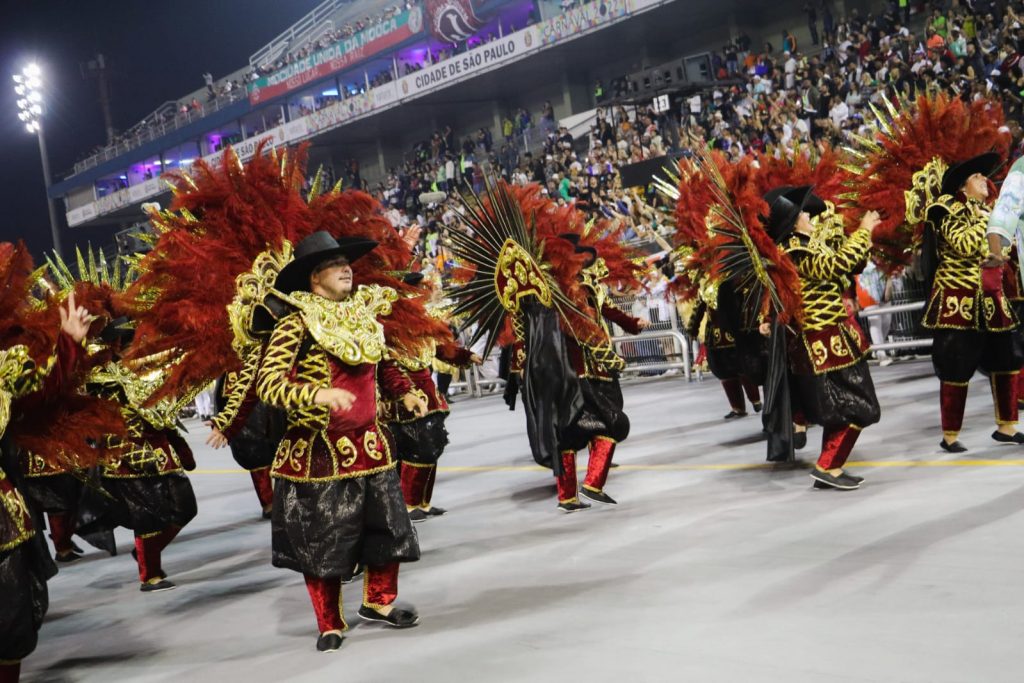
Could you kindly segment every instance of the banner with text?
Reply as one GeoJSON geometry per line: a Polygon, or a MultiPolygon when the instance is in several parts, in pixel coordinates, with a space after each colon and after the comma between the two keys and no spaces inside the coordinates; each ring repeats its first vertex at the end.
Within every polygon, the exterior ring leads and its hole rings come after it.
{"type": "Polygon", "coordinates": [[[533,26],[481,45],[467,52],[455,55],[446,60],[399,79],[398,90],[400,97],[404,99],[422,92],[442,88],[449,84],[495,67],[504,62],[513,61],[538,46],[537,37],[533,26]]]}
{"type": "Polygon", "coordinates": [[[563,13],[536,25],[541,44],[545,46],[556,43],[604,24],[614,22],[629,14],[633,8],[634,0],[602,0],[602,2],[591,3],[563,13]]]}
{"type": "Polygon", "coordinates": [[[378,25],[372,26],[348,38],[343,39],[317,52],[295,61],[272,74],[258,79],[248,86],[250,103],[256,104],[302,87],[309,83],[342,70],[392,47],[423,31],[422,9],[416,7],[400,13],[378,25]]]}

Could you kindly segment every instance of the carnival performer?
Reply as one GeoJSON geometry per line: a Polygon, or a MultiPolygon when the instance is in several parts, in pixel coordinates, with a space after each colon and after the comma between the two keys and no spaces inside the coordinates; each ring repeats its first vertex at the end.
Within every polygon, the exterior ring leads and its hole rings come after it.
{"type": "Polygon", "coordinates": [[[378,419],[377,385],[388,397],[401,400],[404,409],[421,418],[427,406],[397,364],[387,359],[383,327],[377,317],[386,316],[398,295],[392,290],[376,286],[354,287],[351,264],[376,246],[376,242],[359,238],[336,240],[325,232],[317,232],[302,240],[295,249],[295,258],[278,275],[275,286],[298,309],[277,322],[256,380],[259,399],[288,411],[288,428],[278,448],[271,473],[275,481],[272,530],[274,565],[303,573],[319,624],[318,651],[338,650],[346,627],[341,608],[341,581],[351,577],[358,565],[365,566],[362,618],[400,628],[415,626],[419,619],[415,611],[395,608],[399,563],[418,560],[419,547],[406,510],[396,470],[397,461],[378,419]]]}
{"type": "MultiPolygon", "coordinates": [[[[999,194],[992,208],[987,232],[989,251],[984,267],[997,267],[1001,264],[1004,269],[1004,290],[1018,321],[1015,337],[1018,350],[1024,349],[1024,290],[1020,265],[1020,250],[1024,236],[1021,232],[1021,222],[1024,218],[1024,157],[1020,157],[1012,164],[1000,188],[999,194]]],[[[1024,371],[1018,375],[1017,399],[1019,408],[1024,405],[1024,371]]]]}
{"type": "MultiPolygon", "coordinates": [[[[194,399],[190,395],[177,399],[165,398],[154,404],[149,400],[162,382],[162,376],[149,374],[142,378],[119,357],[90,374],[90,391],[119,403],[128,431],[125,439],[111,439],[110,446],[123,452],[117,461],[103,468],[101,479],[103,487],[114,499],[112,520],[134,532],[134,547],[132,554],[137,564],[141,592],[152,593],[175,589],[176,585],[167,578],[162,566],[162,553],[197,513],[197,503],[191,484],[185,472],[196,467],[190,447],[178,431],[178,416],[182,408],[194,399]]],[[[120,339],[117,343],[126,347],[130,342],[132,332],[127,319],[116,321],[120,339]]]]}
{"type": "MultiPolygon", "coordinates": [[[[483,362],[478,355],[460,346],[452,339],[446,343],[438,345],[415,358],[397,354],[395,360],[427,405],[426,414],[418,416],[405,409],[401,399],[384,403],[384,419],[394,439],[400,461],[400,476],[403,495],[411,520],[418,523],[431,517],[444,515],[447,511],[431,504],[433,490],[437,472],[437,462],[448,442],[448,433],[444,424],[450,410],[447,401],[433,381],[432,369],[436,361],[462,368],[483,362]]],[[[405,283],[416,288],[423,280],[423,273],[415,272],[404,275],[405,283]]]]}
{"type": "Polygon", "coordinates": [[[618,377],[625,365],[624,361],[614,350],[609,322],[615,323],[629,334],[638,334],[649,327],[648,321],[628,315],[613,305],[605,279],[610,275],[608,266],[595,247],[581,242],[582,234],[567,233],[559,236],[573,245],[574,253],[583,255],[580,273],[581,288],[589,313],[589,321],[600,333],[584,343],[572,335],[564,335],[570,363],[579,380],[584,402],[584,410],[600,416],[605,428],[596,430],[588,441],[588,463],[584,482],[579,486],[577,478],[576,451],[567,444],[561,449],[561,471],[556,473],[559,508],[568,513],[589,506],[578,498],[613,506],[618,502],[604,491],[617,444],[628,436],[629,420],[623,409],[624,403],[618,377]]]}
{"type": "MultiPolygon", "coordinates": [[[[5,474],[3,467],[4,458],[0,457],[0,561],[0,592],[3,596],[0,606],[0,683],[17,683],[20,676],[20,661],[36,650],[38,631],[48,608],[47,580],[57,571],[48,557],[44,542],[36,538],[35,523],[22,496],[5,474]]],[[[30,392],[39,386],[41,378],[24,345],[0,349],[0,437],[8,424],[11,402],[15,396],[30,392]]]]}
{"type": "Polygon", "coordinates": [[[933,332],[932,361],[940,382],[941,450],[957,454],[967,449],[958,439],[962,426],[969,380],[979,367],[989,373],[996,410],[996,428],[991,437],[999,443],[1024,443],[1024,436],[1017,432],[1016,382],[1021,360],[1015,351],[1012,330],[1018,324],[1003,290],[1002,258],[990,263],[986,233],[989,229],[988,178],[1006,157],[1009,141],[1000,103],[981,97],[968,101],[938,93],[895,105],[885,100],[877,111],[876,135],[862,141],[857,158],[863,160],[850,185],[860,210],[878,209],[883,217],[873,236],[873,259],[884,272],[895,272],[905,267],[914,253],[919,251],[929,298],[921,325],[933,332]]]}
{"type": "MultiPolygon", "coordinates": [[[[851,274],[864,262],[871,247],[871,232],[878,223],[878,213],[867,211],[854,234],[836,241],[816,240],[811,218],[829,211],[824,201],[814,195],[811,187],[776,187],[764,196],[769,208],[765,223],[766,231],[794,263],[799,277],[802,308],[790,357],[795,412],[811,423],[823,426],[822,448],[812,475],[815,487],[848,490],[859,488],[863,478],[847,473],[843,468],[862,430],[880,420],[880,410],[866,358],[869,347],[866,337],[845,306],[844,294],[849,287],[851,274]]],[[[769,334],[770,324],[762,323],[762,333],[769,334]]]]}
{"type": "MultiPolygon", "coordinates": [[[[86,337],[92,318],[87,309],[76,304],[73,295],[58,304],[59,322],[50,315],[54,308],[30,304],[33,275],[31,259],[23,245],[4,243],[0,245],[0,276],[5,283],[0,294],[4,314],[0,321],[0,438],[0,539],[0,639],[0,683],[18,683],[21,661],[35,650],[40,626],[48,608],[47,582],[57,571],[42,539],[37,533],[40,515],[33,512],[5,470],[17,461],[10,451],[12,440],[8,429],[14,420],[21,420],[21,399],[43,391],[48,376],[55,371],[61,374],[57,382],[66,382],[74,365],[78,347],[86,337]]],[[[60,442],[73,450],[77,446],[73,437],[60,442]]],[[[40,457],[48,459],[53,455],[46,449],[40,449],[40,457]]],[[[53,443],[53,432],[43,435],[53,443]]],[[[84,456],[78,464],[86,465],[84,456]]]]}
{"type": "Polygon", "coordinates": [[[73,533],[81,533],[88,542],[113,555],[116,551],[112,532],[108,529],[89,534],[78,527],[89,522],[95,512],[88,502],[102,496],[96,489],[96,466],[85,470],[78,464],[95,462],[101,455],[96,444],[107,436],[124,432],[123,422],[114,403],[87,395],[85,386],[89,373],[108,358],[101,338],[107,325],[113,317],[113,299],[125,284],[119,268],[106,268],[90,248],[85,256],[79,251],[77,275],[57,254],[47,258],[47,269],[37,288],[47,296],[38,305],[78,308],[91,311],[85,338],[76,341],[66,334],[58,336],[55,367],[47,376],[42,389],[18,400],[15,405],[16,413],[10,431],[11,449],[17,452],[21,467],[17,477],[18,486],[37,516],[46,515],[57,563],[70,563],[82,558],[82,551],[72,540],[73,533]]]}
{"type": "Polygon", "coordinates": [[[764,340],[756,330],[741,330],[738,322],[740,306],[738,296],[728,280],[716,292],[714,298],[714,307],[704,297],[699,300],[687,324],[687,331],[692,340],[699,337],[702,325],[704,329],[703,341],[709,368],[714,376],[719,379],[730,406],[730,411],[723,418],[729,420],[747,416],[745,396],[757,414],[763,409],[758,385],[763,383],[764,365],[764,340]]]}
{"type": "Polygon", "coordinates": [[[1024,434],[1018,432],[1017,379],[1022,360],[1014,342],[1013,330],[1019,325],[1003,289],[1004,270],[1001,266],[984,268],[982,264],[988,253],[986,234],[989,222],[988,177],[1000,164],[1000,154],[985,153],[949,166],[942,174],[941,193],[926,210],[928,227],[934,235],[934,248],[937,261],[932,288],[922,324],[933,333],[932,359],[936,374],[940,380],[940,400],[943,436],[940,447],[947,452],[958,453],[968,450],[958,439],[962,426],[970,377],[980,368],[989,374],[995,406],[996,429],[991,435],[996,442],[1024,444],[1024,434]]]}
{"type": "Polygon", "coordinates": [[[322,173],[317,172],[306,194],[306,146],[280,153],[261,146],[244,165],[230,146],[218,166],[201,162],[174,177],[175,199],[170,209],[149,214],[160,236],[139,264],[140,275],[126,295],[139,328],[128,359],[141,371],[160,370],[166,355],[177,359],[150,400],[187,395],[223,375],[259,365],[246,396],[288,413],[286,428],[271,465],[273,563],[304,573],[319,625],[318,650],[333,651],[342,645],[344,625],[339,588],[365,566],[363,618],[402,628],[419,623],[415,611],[394,608],[399,562],[418,559],[419,548],[402,495],[391,438],[377,418],[377,383],[387,399],[402,398],[404,408],[418,414],[426,407],[392,357],[415,357],[449,333],[445,324],[430,318],[416,292],[394,274],[409,269],[416,232],[401,235],[387,220],[380,204],[364,193],[325,187],[322,173]],[[329,268],[311,273],[327,259],[329,268]],[[315,404],[315,395],[334,406],[315,404]]]}
{"type": "Polygon", "coordinates": [[[452,290],[456,315],[465,312],[464,327],[476,325],[471,345],[486,336],[485,355],[510,326],[514,332],[506,399],[512,404],[520,378],[531,450],[537,463],[553,469],[556,479],[559,510],[570,513],[591,507],[579,497],[607,504],[616,503],[604,490],[616,444],[626,438],[629,428],[617,377],[625,363],[613,348],[606,319],[619,323],[628,332],[638,332],[645,325],[610,305],[608,283],[620,285],[626,290],[639,286],[635,256],[620,244],[621,228],[602,223],[587,227],[584,218],[571,207],[558,207],[542,196],[537,185],[519,189],[489,178],[485,195],[466,200],[461,217],[469,231],[452,234],[453,250],[471,279],[452,290]],[[581,489],[576,478],[576,452],[589,446],[588,472],[581,489]]]}

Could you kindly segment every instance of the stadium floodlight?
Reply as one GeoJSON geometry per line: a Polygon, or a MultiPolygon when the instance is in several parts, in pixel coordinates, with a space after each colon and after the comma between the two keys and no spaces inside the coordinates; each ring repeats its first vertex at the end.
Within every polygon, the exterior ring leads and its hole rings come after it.
{"type": "Polygon", "coordinates": [[[31,62],[24,67],[21,72],[12,75],[15,85],[14,90],[18,97],[17,104],[19,110],[18,117],[23,122],[28,133],[35,134],[39,145],[46,192],[54,253],[61,254],[60,238],[55,203],[49,195],[51,176],[43,131],[42,120],[45,113],[45,101],[43,89],[43,71],[37,63],[31,62]]]}

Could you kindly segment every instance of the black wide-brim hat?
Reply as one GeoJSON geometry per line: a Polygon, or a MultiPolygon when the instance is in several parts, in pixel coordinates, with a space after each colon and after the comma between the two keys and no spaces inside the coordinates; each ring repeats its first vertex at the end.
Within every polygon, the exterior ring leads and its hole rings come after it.
{"type": "Polygon", "coordinates": [[[402,277],[403,282],[407,285],[414,286],[418,286],[424,279],[424,273],[416,271],[417,272],[411,271],[403,274],[402,277]]]}
{"type": "Polygon", "coordinates": [[[942,195],[955,195],[972,175],[979,173],[987,177],[993,173],[999,166],[1002,160],[1000,155],[996,152],[987,152],[950,166],[943,175],[941,191],[942,195]]]}
{"type": "Polygon", "coordinates": [[[580,236],[575,233],[564,233],[557,236],[561,239],[563,239],[573,244],[575,253],[586,253],[590,255],[590,264],[597,260],[598,254],[597,249],[591,246],[580,245],[580,236]]]}
{"type": "Polygon", "coordinates": [[[376,241],[360,237],[343,237],[337,240],[326,231],[318,231],[301,240],[296,247],[294,259],[280,271],[274,287],[281,292],[287,294],[297,291],[309,291],[310,287],[309,279],[316,267],[328,260],[344,256],[351,264],[378,246],[376,241]]]}
{"type": "Polygon", "coordinates": [[[763,197],[769,208],[769,214],[767,218],[763,218],[765,225],[765,230],[776,243],[780,242],[792,233],[801,212],[807,211],[812,218],[825,211],[827,207],[822,199],[813,194],[811,185],[804,186],[780,186],[768,191],[763,197]]]}
{"type": "Polygon", "coordinates": [[[110,344],[118,343],[123,346],[127,346],[133,340],[135,331],[134,324],[130,318],[126,316],[120,316],[109,321],[102,329],[99,334],[99,338],[103,343],[110,344]]]}

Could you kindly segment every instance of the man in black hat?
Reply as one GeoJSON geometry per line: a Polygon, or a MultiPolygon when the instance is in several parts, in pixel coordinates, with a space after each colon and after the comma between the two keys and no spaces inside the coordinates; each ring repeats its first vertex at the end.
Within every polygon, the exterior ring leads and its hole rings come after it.
{"type": "Polygon", "coordinates": [[[803,314],[795,346],[790,355],[790,365],[794,388],[793,396],[794,412],[808,422],[821,425],[824,429],[820,455],[812,474],[816,488],[857,489],[862,479],[844,471],[843,467],[862,429],[879,421],[880,409],[866,361],[868,345],[865,335],[846,308],[843,294],[851,286],[851,276],[863,263],[871,246],[871,232],[879,221],[877,212],[866,212],[857,231],[837,244],[814,239],[816,230],[810,218],[826,213],[830,208],[808,186],[775,188],[764,196],[770,210],[766,223],[766,231],[793,261],[800,279],[803,314]]]}
{"type": "Polygon", "coordinates": [[[399,629],[417,625],[416,611],[395,608],[399,562],[418,560],[420,548],[404,504],[389,437],[378,421],[377,386],[386,398],[399,399],[404,409],[421,416],[427,407],[406,376],[387,356],[382,325],[377,318],[388,314],[398,295],[393,289],[376,286],[354,288],[351,263],[374,248],[375,241],[352,237],[338,240],[321,230],[298,243],[294,260],[281,271],[274,286],[295,309],[276,324],[256,379],[259,399],[287,411],[288,425],[270,471],[275,481],[272,520],[273,565],[302,572],[316,613],[320,633],[316,649],[331,652],[341,647],[346,625],[342,614],[341,584],[365,566],[363,604],[358,615],[399,629]]]}
{"type": "Polygon", "coordinates": [[[1012,332],[1018,323],[1003,290],[1002,269],[997,267],[983,268],[982,263],[988,255],[987,228],[990,215],[988,177],[998,166],[1002,158],[996,153],[986,153],[951,166],[943,173],[940,196],[928,207],[924,255],[926,281],[931,280],[931,292],[922,323],[924,327],[933,331],[932,361],[936,374],[940,380],[940,405],[943,436],[940,447],[947,452],[958,453],[968,450],[958,439],[962,424],[970,377],[980,368],[989,373],[996,413],[996,429],[991,435],[996,442],[1024,444],[1024,435],[1017,431],[1018,414],[1016,384],[1022,360],[1015,348],[1012,332]]]}

